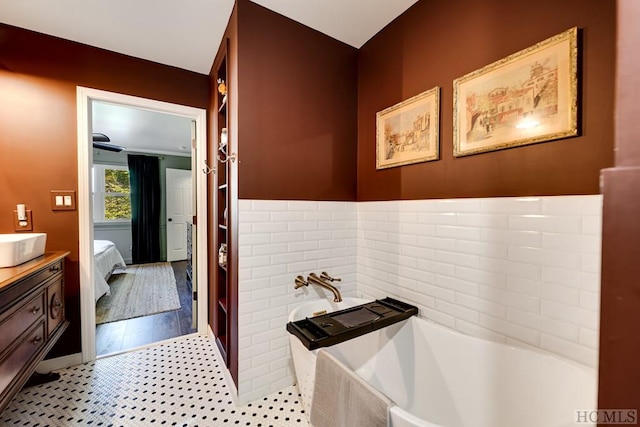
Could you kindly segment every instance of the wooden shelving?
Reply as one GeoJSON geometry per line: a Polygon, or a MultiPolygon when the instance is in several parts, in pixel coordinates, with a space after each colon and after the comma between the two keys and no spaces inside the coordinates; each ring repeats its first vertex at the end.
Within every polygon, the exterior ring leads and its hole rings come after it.
{"type": "Polygon", "coordinates": [[[215,341],[218,346],[219,349],[222,356],[225,360],[228,358],[227,352],[225,346],[226,340],[227,342],[227,337],[225,336],[217,336],[215,341]]]}
{"type": "MultiPolygon", "coordinates": [[[[228,186],[227,179],[229,175],[227,169],[229,164],[218,161],[217,186],[220,191],[217,200],[217,223],[218,231],[217,260],[219,266],[215,288],[217,303],[214,309],[217,313],[216,317],[217,321],[214,327],[214,332],[217,338],[216,342],[225,358],[225,362],[228,366],[229,346],[229,323],[227,307],[227,299],[229,284],[227,256],[229,240],[227,222],[225,217],[229,204],[229,200],[227,192],[228,186]]],[[[220,146],[222,130],[227,128],[227,95],[226,91],[227,71],[227,64],[226,51],[217,67],[216,74],[218,85],[216,92],[216,99],[218,107],[218,119],[216,125],[217,141],[216,148],[220,146]]]]}
{"type": "Polygon", "coordinates": [[[228,39],[225,39],[216,58],[214,69],[217,86],[215,92],[215,104],[217,111],[214,115],[214,136],[213,157],[218,159],[215,176],[212,188],[216,195],[216,202],[213,214],[215,224],[212,230],[216,236],[214,253],[212,255],[218,265],[214,275],[212,309],[213,330],[218,348],[233,378],[237,382],[237,266],[234,262],[236,251],[234,237],[236,225],[233,220],[237,191],[231,177],[235,177],[234,162],[228,159],[227,154],[232,152],[232,141],[230,137],[233,131],[229,126],[231,122],[229,115],[231,111],[229,102],[234,100],[233,94],[228,93],[229,83],[228,39]]]}

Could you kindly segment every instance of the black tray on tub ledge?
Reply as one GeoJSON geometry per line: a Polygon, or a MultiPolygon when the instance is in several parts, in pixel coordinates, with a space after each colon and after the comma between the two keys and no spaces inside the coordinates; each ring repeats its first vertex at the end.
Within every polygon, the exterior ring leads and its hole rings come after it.
{"type": "Polygon", "coordinates": [[[322,315],[287,323],[287,331],[299,338],[305,347],[310,350],[334,345],[385,327],[404,320],[418,313],[418,307],[387,297],[375,301],[322,315]]]}

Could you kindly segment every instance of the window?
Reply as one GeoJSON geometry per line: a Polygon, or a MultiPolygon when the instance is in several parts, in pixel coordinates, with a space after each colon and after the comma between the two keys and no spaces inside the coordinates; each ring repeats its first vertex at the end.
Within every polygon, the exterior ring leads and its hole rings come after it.
{"type": "Polygon", "coordinates": [[[94,218],[94,222],[129,221],[131,218],[131,206],[129,176],[128,168],[124,166],[104,165],[93,165],[93,186],[94,218]]]}

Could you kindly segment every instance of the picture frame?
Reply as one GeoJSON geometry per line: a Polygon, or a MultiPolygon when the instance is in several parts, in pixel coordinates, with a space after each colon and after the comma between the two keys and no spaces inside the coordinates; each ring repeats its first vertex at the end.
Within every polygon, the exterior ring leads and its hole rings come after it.
{"type": "Polygon", "coordinates": [[[578,83],[577,68],[578,58],[577,35],[578,29],[574,27],[525,49],[454,80],[454,119],[453,126],[454,156],[458,157],[570,137],[578,135],[578,116],[577,93],[578,83]]]}
{"type": "Polygon", "coordinates": [[[376,113],[376,170],[423,162],[439,160],[439,127],[440,87],[435,87],[376,113]]]}

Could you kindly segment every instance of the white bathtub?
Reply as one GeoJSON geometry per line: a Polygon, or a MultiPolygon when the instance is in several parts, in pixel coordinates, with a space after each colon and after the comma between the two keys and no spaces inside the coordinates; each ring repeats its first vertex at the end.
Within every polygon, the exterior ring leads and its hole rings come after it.
{"type": "MultiPolygon", "coordinates": [[[[293,335],[289,334],[290,344],[297,380],[299,390],[302,396],[301,399],[307,418],[309,417],[314,383],[316,354],[318,350],[309,351],[301,342],[298,338],[293,335]]],[[[300,320],[317,315],[324,314],[322,311],[331,312],[370,302],[371,300],[362,299],[358,298],[344,297],[342,302],[338,303],[325,299],[313,300],[300,305],[290,312],[288,321],[295,321],[300,320]]]]}
{"type": "MultiPolygon", "coordinates": [[[[513,347],[464,335],[416,317],[325,349],[396,403],[390,410],[390,425],[394,427],[418,426],[423,427],[447,426],[484,427],[564,427],[575,426],[576,410],[590,410],[596,408],[597,383],[595,370],[539,351],[513,347]]],[[[292,350],[295,340],[304,352],[293,350],[294,364],[298,376],[298,366],[304,363],[306,387],[313,384],[313,373],[307,372],[315,367],[315,353],[308,350],[292,335],[292,350]]],[[[303,392],[303,403],[308,414],[311,392],[303,392]]]]}

